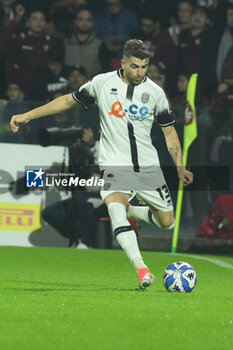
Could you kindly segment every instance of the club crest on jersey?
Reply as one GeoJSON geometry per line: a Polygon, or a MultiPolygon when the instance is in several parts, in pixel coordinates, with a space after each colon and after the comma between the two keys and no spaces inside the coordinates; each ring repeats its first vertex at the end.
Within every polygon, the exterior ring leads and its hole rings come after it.
{"type": "Polygon", "coordinates": [[[148,92],[144,92],[141,97],[141,101],[144,103],[147,103],[149,100],[150,96],[148,92]]]}

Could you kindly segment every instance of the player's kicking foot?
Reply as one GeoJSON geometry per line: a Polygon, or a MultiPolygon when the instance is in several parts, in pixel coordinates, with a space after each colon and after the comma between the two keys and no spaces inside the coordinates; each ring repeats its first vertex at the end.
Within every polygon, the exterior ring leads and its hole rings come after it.
{"type": "Polygon", "coordinates": [[[153,283],[155,279],[154,275],[150,272],[148,268],[137,268],[139,281],[139,288],[142,290],[144,290],[153,283]]]}
{"type": "MultiPolygon", "coordinates": [[[[139,231],[138,227],[137,223],[138,225],[138,220],[136,220],[130,219],[127,215],[127,220],[128,220],[131,226],[135,232],[137,239],[139,238],[139,231]]],[[[127,208],[132,204],[130,204],[128,202],[127,207],[127,208]]]]}

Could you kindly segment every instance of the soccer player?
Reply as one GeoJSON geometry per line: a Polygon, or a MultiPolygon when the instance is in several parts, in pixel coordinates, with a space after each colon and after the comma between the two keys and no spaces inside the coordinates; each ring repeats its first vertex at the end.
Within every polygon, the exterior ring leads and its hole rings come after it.
{"type": "Polygon", "coordinates": [[[186,170],[182,162],[182,154],[180,145],[174,125],[175,121],[164,92],[161,88],[146,77],[149,62],[150,54],[146,46],[141,40],[131,39],[126,42],[123,52],[123,57],[121,61],[122,68],[117,71],[97,75],[91,80],[82,86],[78,91],[59,97],[45,105],[20,115],[13,116],[10,123],[12,130],[16,133],[20,126],[25,124],[34,119],[48,115],[55,114],[72,107],[79,103],[86,107],[90,104],[95,102],[99,108],[101,123],[101,131],[99,162],[105,182],[101,195],[107,205],[114,233],[118,242],[138,272],[139,282],[139,288],[143,290],[154,281],[154,277],[145,264],[140,253],[135,233],[127,220],[127,216],[134,220],[141,220],[164,229],[172,229],[174,225],[174,215],[172,203],[168,189],[160,167],[157,152],[151,143],[150,132],[154,117],[156,116],[165,136],[167,146],[173,160],[177,167],[178,177],[188,186],[193,180],[193,174],[186,170]],[[147,206],[127,206],[128,202],[135,193],[147,206]]]}

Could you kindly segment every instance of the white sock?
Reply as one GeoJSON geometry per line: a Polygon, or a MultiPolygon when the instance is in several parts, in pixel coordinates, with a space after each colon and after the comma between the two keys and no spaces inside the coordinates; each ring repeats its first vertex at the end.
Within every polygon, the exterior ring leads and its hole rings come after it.
{"type": "Polygon", "coordinates": [[[160,224],[154,216],[148,206],[132,206],[132,205],[128,207],[128,211],[127,214],[130,219],[137,220],[142,220],[151,225],[156,225],[160,228],[165,229],[171,229],[174,227],[175,223],[173,224],[169,227],[164,227],[160,225],[160,224]]]}
{"type": "Polygon", "coordinates": [[[132,229],[127,219],[127,215],[125,206],[121,203],[113,202],[108,205],[108,210],[111,220],[114,233],[119,244],[135,267],[136,268],[140,268],[141,266],[145,267],[140,253],[136,236],[135,232],[132,229]]]}
{"type": "Polygon", "coordinates": [[[140,268],[147,268],[147,267],[144,262],[142,258],[135,258],[132,262],[133,266],[134,264],[135,269],[140,268]]]}

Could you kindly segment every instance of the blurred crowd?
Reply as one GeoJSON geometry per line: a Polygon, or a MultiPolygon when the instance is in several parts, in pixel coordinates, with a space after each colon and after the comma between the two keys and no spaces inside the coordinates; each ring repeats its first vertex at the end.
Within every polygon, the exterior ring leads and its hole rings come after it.
{"type": "MultiPolygon", "coordinates": [[[[119,68],[123,44],[130,38],[140,38],[146,42],[151,52],[151,63],[148,74],[151,79],[164,88],[172,103],[177,105],[177,101],[182,103],[188,79],[192,73],[199,73],[199,84],[198,89],[202,106],[209,105],[214,108],[224,108],[224,124],[228,117],[228,106],[231,110],[233,78],[233,0],[104,0],[100,1],[88,0],[40,0],[36,1],[24,0],[0,0],[0,98],[15,101],[25,100],[44,101],[54,98],[55,94],[64,93],[76,89],[94,75],[119,68]]],[[[220,120],[218,113],[209,111],[211,122],[219,126],[220,120]]]]}
{"type": "MultiPolygon", "coordinates": [[[[165,90],[176,116],[176,124],[178,132],[181,137],[185,118],[186,93],[188,81],[192,73],[199,73],[197,96],[198,121],[209,134],[209,145],[205,148],[214,160],[221,159],[221,152],[212,152],[220,147],[223,142],[232,142],[233,98],[233,0],[82,0],[0,0],[0,97],[2,101],[16,102],[25,101],[22,105],[5,104],[4,121],[8,122],[11,114],[22,113],[31,106],[26,101],[46,102],[62,94],[76,90],[84,83],[98,73],[105,72],[119,68],[123,45],[129,38],[140,38],[146,42],[151,52],[151,59],[148,76],[165,90]]],[[[55,117],[55,123],[67,125],[67,117],[55,117]]]]}
{"type": "Polygon", "coordinates": [[[80,83],[99,73],[117,69],[120,65],[120,60],[123,46],[127,39],[137,37],[145,41],[150,49],[151,53],[151,66],[148,75],[166,90],[167,94],[172,97],[180,92],[180,81],[186,79],[193,73],[199,73],[202,95],[215,102],[219,95],[225,96],[227,92],[231,88],[233,53],[233,1],[227,0],[124,0],[40,0],[36,1],[24,0],[0,0],[0,43],[1,73],[0,98],[8,98],[31,99],[40,101],[49,99],[54,91],[66,90],[70,91],[69,81],[73,67],[81,67],[79,74],[75,73],[80,83]]]}

